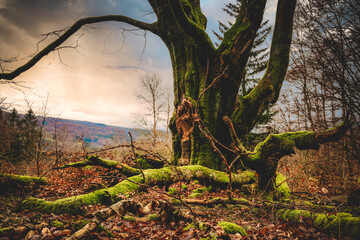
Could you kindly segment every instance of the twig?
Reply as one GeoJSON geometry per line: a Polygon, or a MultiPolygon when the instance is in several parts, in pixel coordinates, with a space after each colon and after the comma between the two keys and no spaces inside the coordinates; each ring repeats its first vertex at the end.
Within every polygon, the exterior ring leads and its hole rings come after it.
{"type": "MultiPolygon", "coordinates": [[[[201,120],[199,112],[199,105],[201,98],[205,92],[216,84],[223,75],[224,75],[228,68],[228,66],[226,66],[222,73],[216,77],[214,79],[211,84],[202,91],[199,96],[196,103],[195,113],[196,119],[199,123],[199,129],[210,142],[215,151],[217,152],[224,163],[227,169],[227,170],[229,177],[229,190],[228,195],[230,200],[231,199],[232,187],[232,179],[231,170],[226,158],[216,145],[215,142],[216,139],[212,136],[210,132],[207,128],[204,122],[201,120]],[[206,131],[203,129],[206,128],[206,131]]],[[[206,73],[206,77],[207,79],[207,75],[206,73]]]]}
{"type": "Polygon", "coordinates": [[[145,176],[143,170],[140,163],[139,162],[138,160],[137,162],[137,154],[135,152],[133,141],[132,135],[130,131],[128,133],[130,137],[131,144],[131,148],[135,158],[135,163],[136,161],[137,167],[140,169],[143,179],[144,184],[146,179],[145,178],[145,176]]]}

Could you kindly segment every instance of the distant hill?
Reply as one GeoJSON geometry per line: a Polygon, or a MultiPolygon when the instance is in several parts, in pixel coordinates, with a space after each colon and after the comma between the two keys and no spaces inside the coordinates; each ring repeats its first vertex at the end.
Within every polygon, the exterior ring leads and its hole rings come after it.
{"type": "Polygon", "coordinates": [[[65,131],[68,136],[68,140],[72,141],[76,141],[77,137],[82,137],[84,141],[92,148],[96,148],[103,147],[106,143],[110,143],[115,139],[119,142],[124,142],[124,141],[128,142],[131,140],[128,134],[129,130],[135,139],[138,135],[139,130],[129,128],[114,126],[107,125],[103,124],[84,121],[73,120],[57,118],[47,118],[45,124],[47,130],[54,133],[55,125],[56,123],[57,131],[64,133],[65,131]]]}

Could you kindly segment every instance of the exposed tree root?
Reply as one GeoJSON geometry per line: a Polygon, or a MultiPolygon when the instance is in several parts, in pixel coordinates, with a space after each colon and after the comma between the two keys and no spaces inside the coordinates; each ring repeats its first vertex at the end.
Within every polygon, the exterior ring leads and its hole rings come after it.
{"type": "Polygon", "coordinates": [[[193,222],[194,226],[200,227],[201,223],[191,215],[185,212],[180,209],[175,209],[173,205],[167,202],[163,201],[154,201],[149,204],[144,208],[141,204],[136,201],[132,200],[122,200],[106,208],[101,210],[95,213],[93,219],[87,223],[84,227],[76,232],[71,236],[66,239],[70,240],[74,240],[81,239],[85,237],[95,230],[99,224],[115,214],[122,217],[128,212],[130,212],[139,216],[143,216],[147,214],[156,207],[160,207],[160,219],[163,224],[168,224],[172,221],[181,219],[189,222],[193,222]]]}
{"type": "MultiPolygon", "coordinates": [[[[169,185],[180,180],[185,181],[196,179],[205,184],[214,186],[215,187],[225,187],[228,185],[229,179],[228,175],[223,172],[217,171],[198,165],[193,165],[189,166],[183,166],[175,169],[167,167],[160,169],[152,169],[144,170],[145,182],[142,175],[142,174],[130,177],[110,188],[98,190],[91,193],[68,198],[61,199],[54,201],[48,201],[34,198],[30,198],[22,202],[22,207],[32,210],[38,210],[44,212],[60,214],[66,213],[75,214],[82,214],[83,206],[100,203],[99,204],[111,205],[119,200],[119,195],[127,195],[138,190],[142,190],[147,186],[160,186],[169,185]]],[[[251,172],[245,171],[239,174],[233,174],[232,179],[232,183],[235,188],[255,181],[255,174],[251,172]]]]}
{"type": "Polygon", "coordinates": [[[277,216],[282,219],[296,223],[303,222],[311,223],[314,227],[329,233],[334,233],[340,235],[338,236],[348,235],[356,238],[360,236],[360,217],[355,217],[348,213],[337,213],[332,214],[316,213],[306,210],[281,209],[276,212],[277,216]]]}
{"type": "Polygon", "coordinates": [[[110,169],[115,169],[122,173],[123,174],[128,177],[140,174],[141,172],[140,170],[129,166],[125,164],[120,163],[116,161],[110,160],[106,160],[101,158],[96,155],[92,155],[92,156],[86,158],[86,160],[73,163],[66,164],[58,168],[59,169],[63,169],[71,167],[75,167],[79,168],[92,165],[93,166],[99,166],[110,169]]]}
{"type": "Polygon", "coordinates": [[[129,212],[133,212],[135,213],[139,211],[142,207],[140,204],[132,200],[123,200],[114,204],[107,208],[101,210],[94,214],[94,216],[92,220],[87,223],[84,227],[76,232],[68,238],[66,239],[70,240],[74,240],[81,239],[88,235],[94,230],[95,230],[100,223],[104,221],[111,216],[115,214],[119,215],[121,218],[125,213],[129,212]]]}
{"type": "Polygon", "coordinates": [[[188,204],[194,204],[212,206],[216,204],[237,204],[249,206],[249,207],[265,209],[272,212],[276,208],[276,216],[281,219],[286,221],[290,221],[294,223],[306,222],[310,224],[314,227],[325,232],[338,234],[339,236],[348,235],[354,237],[360,236],[360,217],[356,217],[348,213],[341,212],[337,213],[333,212],[332,214],[315,212],[320,211],[324,212],[325,209],[320,206],[314,205],[298,205],[294,206],[290,204],[267,201],[251,201],[244,199],[213,198],[215,199],[200,200],[198,199],[183,199],[184,202],[188,204]]]}

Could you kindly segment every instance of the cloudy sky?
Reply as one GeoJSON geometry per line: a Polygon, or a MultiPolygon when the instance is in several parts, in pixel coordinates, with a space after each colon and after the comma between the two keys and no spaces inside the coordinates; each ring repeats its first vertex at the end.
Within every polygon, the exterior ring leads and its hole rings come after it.
{"type": "MultiPolygon", "coordinates": [[[[6,97],[6,101],[11,104],[22,112],[27,108],[26,100],[30,103],[35,112],[39,114],[44,103],[48,100],[49,115],[72,119],[83,120],[127,127],[135,127],[133,113],[144,111],[144,105],[138,102],[135,96],[138,92],[140,77],[145,74],[154,72],[159,74],[167,88],[171,91],[172,85],[172,71],[169,55],[165,46],[159,38],[148,32],[144,38],[144,31],[135,29],[129,25],[118,23],[102,23],[83,29],[66,42],[67,46],[78,46],[75,48],[65,48],[50,54],[29,70],[16,78],[18,85],[0,84],[0,97],[6,97]]],[[[1,66],[11,70],[23,63],[36,51],[38,42],[43,38],[43,34],[59,30],[72,25],[76,20],[83,17],[116,14],[126,15],[147,22],[152,22],[156,20],[150,6],[145,0],[0,0],[0,59],[18,59],[14,63],[1,66]]],[[[201,4],[203,12],[208,18],[207,31],[214,42],[216,37],[211,33],[212,29],[217,29],[217,20],[226,21],[229,17],[220,9],[228,2],[235,2],[235,0],[202,0],[201,4]]],[[[276,0],[269,0],[265,17],[273,20],[274,16],[276,0]]],[[[38,45],[40,49],[56,38],[50,36],[38,45]]]]}

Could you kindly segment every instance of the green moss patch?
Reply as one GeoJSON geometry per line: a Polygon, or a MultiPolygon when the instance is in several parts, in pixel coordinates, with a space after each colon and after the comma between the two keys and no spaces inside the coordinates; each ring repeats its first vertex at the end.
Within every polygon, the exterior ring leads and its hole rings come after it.
{"type": "Polygon", "coordinates": [[[188,196],[188,197],[192,198],[201,197],[202,195],[202,193],[193,193],[188,196]]]}
{"type": "Polygon", "coordinates": [[[286,200],[290,199],[291,192],[289,187],[286,181],[286,177],[283,175],[279,173],[278,172],[276,178],[275,182],[276,186],[275,187],[275,197],[277,198],[275,199],[287,201],[286,200]]]}
{"type": "Polygon", "coordinates": [[[193,189],[193,193],[204,193],[206,191],[210,192],[212,190],[212,186],[207,187],[199,188],[198,188],[194,190],[193,189]]]}
{"type": "Polygon", "coordinates": [[[61,228],[65,225],[63,223],[58,220],[55,220],[51,222],[51,226],[53,226],[57,228],[61,228]]]}
{"type": "Polygon", "coordinates": [[[133,216],[125,215],[127,216],[123,216],[123,220],[128,221],[135,221],[135,218],[133,216]]]}
{"type": "Polygon", "coordinates": [[[240,226],[234,223],[223,221],[224,222],[219,222],[218,224],[226,233],[230,234],[234,234],[238,233],[242,235],[242,236],[246,236],[247,234],[245,230],[240,226]]]}
{"type": "Polygon", "coordinates": [[[178,190],[176,190],[176,189],[172,187],[168,189],[168,194],[173,195],[174,195],[178,194],[178,190]]]}
{"type": "Polygon", "coordinates": [[[160,218],[158,214],[151,214],[150,216],[149,214],[149,219],[154,221],[158,221],[160,218]]]}
{"type": "Polygon", "coordinates": [[[196,228],[196,226],[192,223],[188,225],[184,228],[183,227],[183,231],[188,231],[192,228],[196,228]]]}

